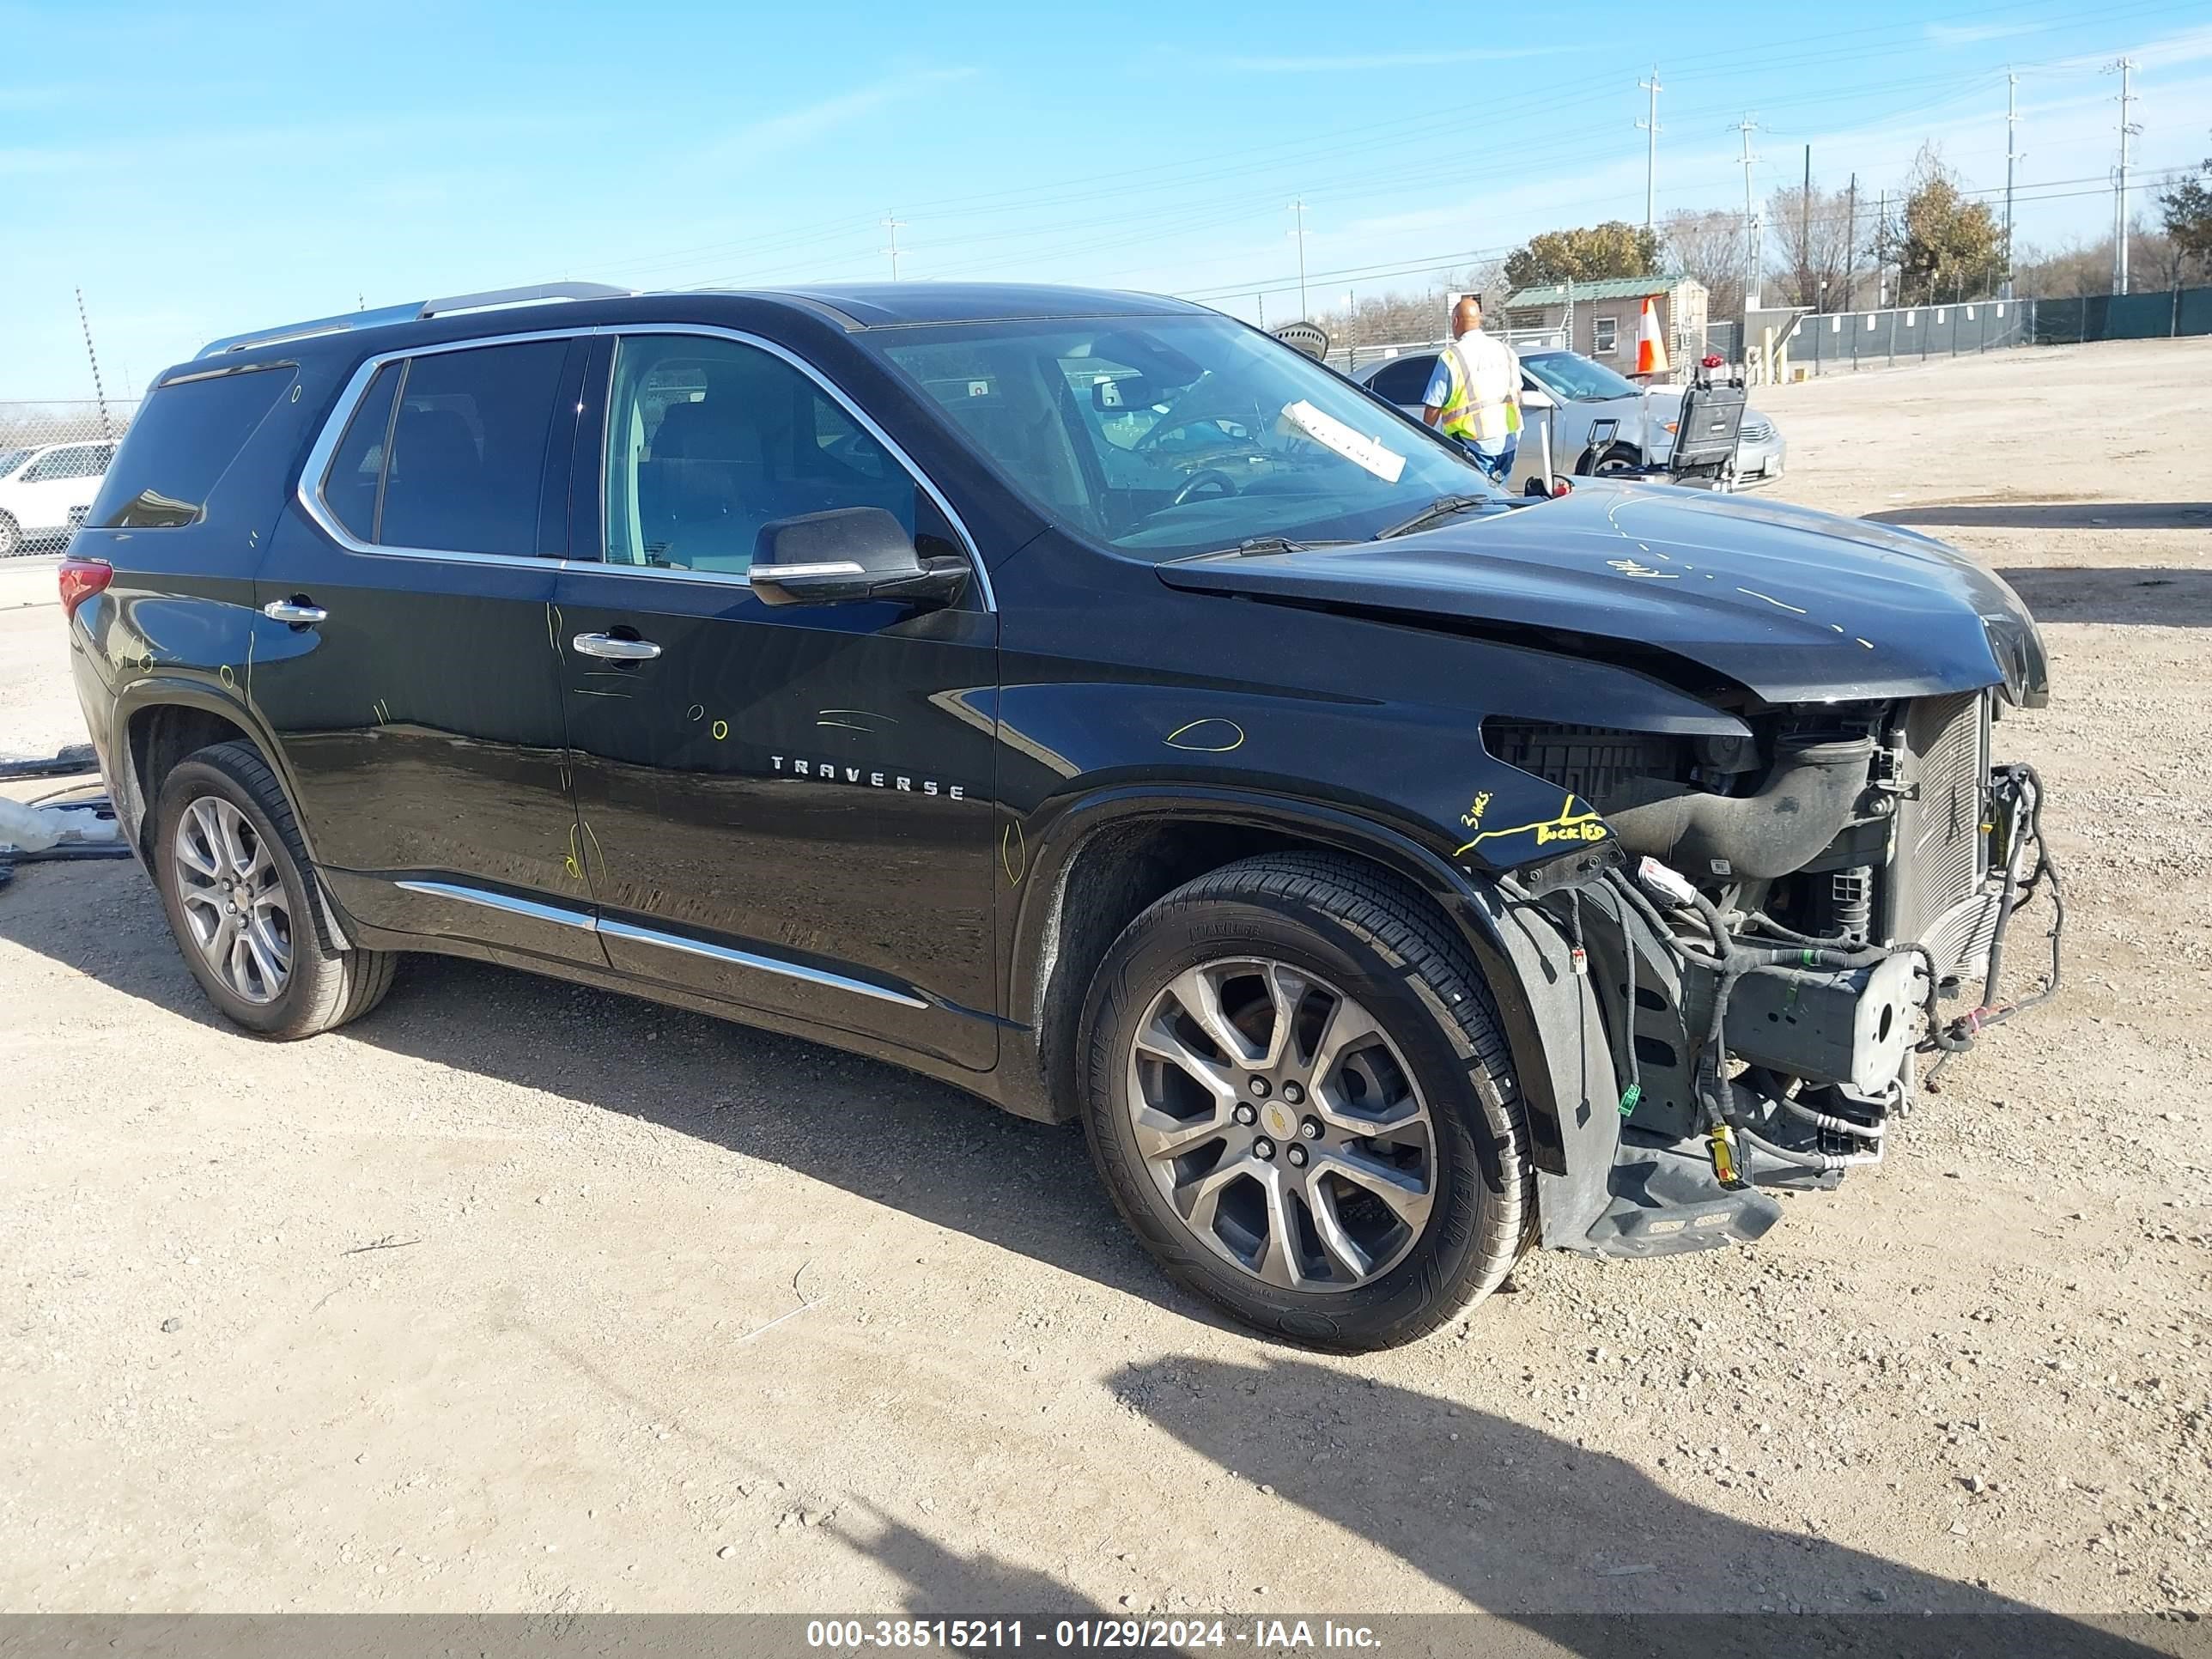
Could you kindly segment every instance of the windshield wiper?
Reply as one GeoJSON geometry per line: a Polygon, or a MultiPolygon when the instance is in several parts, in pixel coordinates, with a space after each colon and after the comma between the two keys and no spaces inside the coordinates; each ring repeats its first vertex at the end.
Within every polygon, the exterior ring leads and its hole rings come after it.
{"type": "Polygon", "coordinates": [[[1386,539],[1401,536],[1425,528],[1462,513],[1492,505],[1497,498],[1487,495],[1448,495],[1439,498],[1407,520],[1378,532],[1372,539],[1386,539]]]}
{"type": "Polygon", "coordinates": [[[1199,556],[1262,556],[1291,553],[1322,547],[1346,545],[1342,540],[1297,541],[1278,534],[1245,539],[1232,548],[1217,550],[1214,553],[1199,556]]]}

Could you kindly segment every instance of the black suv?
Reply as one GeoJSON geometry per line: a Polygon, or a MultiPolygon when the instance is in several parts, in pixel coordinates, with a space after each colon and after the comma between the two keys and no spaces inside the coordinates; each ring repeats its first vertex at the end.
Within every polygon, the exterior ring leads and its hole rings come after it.
{"type": "Polygon", "coordinates": [[[63,568],[77,687],[117,808],[205,993],[240,1026],[278,1039],[323,1032],[374,1007],[404,951],[445,951],[633,992],[895,1060],[1036,1120],[1080,1120],[1115,1202],[1180,1281],[1267,1331],[1346,1350],[1409,1340],[1496,1285],[1532,1243],[1638,1255],[1757,1237],[1778,1215],[1769,1187],[1821,1185],[1877,1157],[1922,1053],[1958,1048],[2003,1008],[1942,1012],[2044,873],[2033,774],[1990,763],[1991,719],[2046,695],[2035,626],[2004,584],[1918,534],[1721,494],[1594,482],[1557,501],[1499,496],[1453,445],[1266,335],[1191,304],[1109,292],[940,285],[645,296],[568,284],[368,312],[220,342],[159,378],[63,568]]]}

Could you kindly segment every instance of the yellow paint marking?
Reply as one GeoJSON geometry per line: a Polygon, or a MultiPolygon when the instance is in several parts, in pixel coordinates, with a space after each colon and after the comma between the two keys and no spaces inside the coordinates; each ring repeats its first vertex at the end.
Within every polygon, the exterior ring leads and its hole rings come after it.
{"type": "Polygon", "coordinates": [[[1483,841],[1534,833],[1538,847],[1561,842],[1593,842],[1605,840],[1612,834],[1595,809],[1586,808],[1577,812],[1577,799],[1571,793],[1565,796],[1560,813],[1551,819],[1480,833],[1455,850],[1454,857],[1462,856],[1483,841]]]}
{"type": "Polygon", "coordinates": [[[591,859],[599,864],[603,874],[606,870],[607,865],[595,834],[587,821],[584,821],[582,825],[584,836],[589,846],[591,859]]]}
{"type": "Polygon", "coordinates": [[[1002,829],[1000,854],[1002,866],[1006,870],[1012,885],[1019,885],[1025,873],[1026,865],[1025,837],[1018,823],[1010,822],[1002,829]]]}
{"type": "Polygon", "coordinates": [[[1188,722],[1168,734],[1164,740],[1167,746],[1197,752],[1217,753],[1229,752],[1241,746],[1246,739],[1245,731],[1234,721],[1219,717],[1207,717],[1188,722]],[[1203,734],[1187,741],[1182,740],[1195,732],[1203,734]]]}
{"type": "Polygon", "coordinates": [[[729,729],[726,721],[717,719],[712,727],[712,735],[717,742],[726,740],[729,734],[729,729]]]}

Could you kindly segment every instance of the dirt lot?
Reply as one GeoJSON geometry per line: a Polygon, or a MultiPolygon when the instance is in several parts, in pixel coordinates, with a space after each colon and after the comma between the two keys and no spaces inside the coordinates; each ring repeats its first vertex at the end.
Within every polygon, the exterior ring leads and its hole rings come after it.
{"type": "MultiPolygon", "coordinates": [[[[2005,570],[2047,622],[2057,701],[2000,727],[2001,748],[2042,768],[2075,902],[2068,994],[1950,1068],[1885,1167],[1790,1208],[1767,1242],[1730,1254],[1642,1263],[1534,1257],[1469,1322],[1389,1356],[1322,1359],[1248,1340],[1156,1277],[1097,1192],[1077,1133],[1017,1122],[890,1068],[678,1012],[477,965],[418,958],[374,1017],[312,1043],[261,1047],[217,1024],[186,975],[135,865],[28,866],[0,901],[0,1607],[16,1609],[1459,1610],[2047,1607],[2075,1612],[2212,1608],[2212,341],[2044,350],[1778,389],[1757,398],[1791,441],[1786,498],[1919,524],[2005,570]]],[[[0,751],[40,750],[77,734],[55,606],[15,609],[0,584],[0,751]]]]}

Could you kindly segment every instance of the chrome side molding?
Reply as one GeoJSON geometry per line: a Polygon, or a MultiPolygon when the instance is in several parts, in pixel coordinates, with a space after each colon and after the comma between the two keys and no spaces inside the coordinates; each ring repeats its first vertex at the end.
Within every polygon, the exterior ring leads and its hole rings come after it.
{"type": "Polygon", "coordinates": [[[401,890],[467,903],[731,964],[916,1009],[930,1006],[925,1000],[890,988],[775,957],[613,921],[594,918],[591,914],[458,884],[409,878],[393,884],[401,890]]]}

